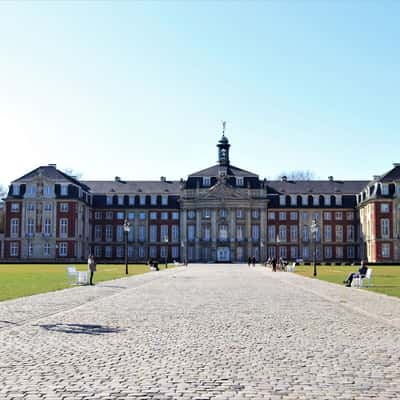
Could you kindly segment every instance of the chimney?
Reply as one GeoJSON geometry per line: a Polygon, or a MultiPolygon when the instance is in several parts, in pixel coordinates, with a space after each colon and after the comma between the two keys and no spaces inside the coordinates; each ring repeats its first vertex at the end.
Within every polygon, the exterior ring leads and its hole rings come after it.
{"type": "Polygon", "coordinates": [[[57,168],[56,164],[48,164],[49,167],[57,168]]]}
{"type": "Polygon", "coordinates": [[[379,180],[380,179],[380,175],[373,175],[373,180],[379,180]]]}
{"type": "Polygon", "coordinates": [[[393,163],[393,167],[399,167],[400,165],[400,163],[393,163]]]}
{"type": "Polygon", "coordinates": [[[282,176],[281,179],[282,182],[286,182],[287,180],[287,176],[282,176]]]}
{"type": "Polygon", "coordinates": [[[161,182],[166,182],[166,177],[165,176],[161,176],[160,179],[161,182]]]}
{"type": "Polygon", "coordinates": [[[115,182],[120,182],[121,180],[122,179],[118,176],[115,176],[115,180],[114,178],[115,182]]]}
{"type": "Polygon", "coordinates": [[[328,176],[328,180],[331,182],[333,182],[334,179],[333,176],[328,176]]]}

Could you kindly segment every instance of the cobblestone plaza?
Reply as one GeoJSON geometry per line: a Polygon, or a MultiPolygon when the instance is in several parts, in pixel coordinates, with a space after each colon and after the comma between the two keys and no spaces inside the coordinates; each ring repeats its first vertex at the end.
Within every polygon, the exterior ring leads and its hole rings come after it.
{"type": "Polygon", "coordinates": [[[249,268],[245,265],[197,265],[102,283],[92,287],[80,287],[0,303],[0,399],[6,399],[264,399],[397,399],[400,395],[400,303],[398,299],[310,279],[288,273],[273,273],[262,267],[249,268]]]}

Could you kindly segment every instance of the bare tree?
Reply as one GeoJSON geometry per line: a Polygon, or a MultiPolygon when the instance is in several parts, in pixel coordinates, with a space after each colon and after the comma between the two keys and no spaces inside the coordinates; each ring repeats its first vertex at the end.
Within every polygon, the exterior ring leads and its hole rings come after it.
{"type": "Polygon", "coordinates": [[[0,184],[0,201],[2,201],[2,198],[6,197],[8,192],[7,187],[4,185],[0,184]]]}
{"type": "Polygon", "coordinates": [[[299,181],[312,180],[316,178],[315,173],[309,170],[297,170],[293,171],[283,172],[276,178],[280,179],[285,176],[288,180],[299,181]]]}
{"type": "Polygon", "coordinates": [[[67,168],[63,169],[63,172],[68,175],[78,180],[80,180],[82,178],[83,174],[74,170],[71,168],[67,168]]]}

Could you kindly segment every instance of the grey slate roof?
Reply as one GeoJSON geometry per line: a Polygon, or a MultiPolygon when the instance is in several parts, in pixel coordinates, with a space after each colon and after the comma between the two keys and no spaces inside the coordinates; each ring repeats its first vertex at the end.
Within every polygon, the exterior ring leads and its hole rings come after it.
{"type": "Polygon", "coordinates": [[[391,182],[396,180],[400,180],[400,165],[396,164],[395,165],[390,171],[389,171],[380,176],[380,177],[378,180],[382,182],[391,182]]]}
{"type": "Polygon", "coordinates": [[[220,171],[225,169],[226,170],[226,174],[231,176],[248,177],[253,177],[258,178],[258,175],[253,173],[234,166],[233,165],[229,165],[228,167],[221,166],[220,164],[217,164],[213,166],[200,171],[198,171],[189,175],[189,177],[201,177],[203,176],[218,177],[220,171]]]}
{"type": "Polygon", "coordinates": [[[53,165],[48,165],[46,166],[40,166],[12,182],[17,182],[32,179],[39,175],[49,179],[64,181],[68,181],[77,185],[81,187],[86,190],[89,189],[80,181],[59,170],[53,165]]]}
{"type": "Polygon", "coordinates": [[[369,181],[320,181],[316,180],[304,181],[267,181],[268,192],[272,192],[286,194],[357,194],[367,185],[369,181]]]}
{"type": "Polygon", "coordinates": [[[91,192],[95,194],[104,194],[108,193],[123,194],[132,194],[130,193],[139,194],[160,194],[164,193],[173,194],[179,194],[180,188],[180,181],[81,181],[90,188],[91,192]]]}

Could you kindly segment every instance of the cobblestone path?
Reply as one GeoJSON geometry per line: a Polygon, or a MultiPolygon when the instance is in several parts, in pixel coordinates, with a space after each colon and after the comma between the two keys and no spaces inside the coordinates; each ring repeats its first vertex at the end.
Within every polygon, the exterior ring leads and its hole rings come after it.
{"type": "Polygon", "coordinates": [[[198,399],[400,399],[400,301],[394,298],[304,278],[290,273],[273,273],[261,267],[252,268],[242,265],[197,265],[99,284],[94,287],[81,287],[0,303],[0,399],[138,399],[147,400],[198,399]]]}

